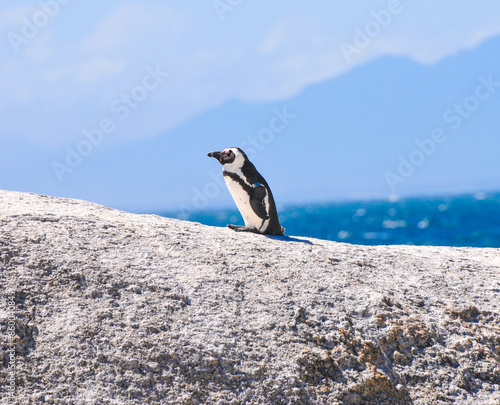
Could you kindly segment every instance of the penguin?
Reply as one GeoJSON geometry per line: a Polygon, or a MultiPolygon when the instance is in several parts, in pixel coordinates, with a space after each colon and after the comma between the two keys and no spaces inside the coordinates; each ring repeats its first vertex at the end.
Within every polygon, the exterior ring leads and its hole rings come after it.
{"type": "Polygon", "coordinates": [[[235,147],[231,147],[218,152],[210,152],[207,156],[217,159],[223,165],[223,176],[226,184],[244,220],[245,226],[241,226],[229,224],[226,226],[236,231],[240,231],[258,233],[268,235],[284,235],[285,229],[280,225],[274,199],[270,188],[266,181],[259,173],[243,151],[239,148],[235,147]]]}

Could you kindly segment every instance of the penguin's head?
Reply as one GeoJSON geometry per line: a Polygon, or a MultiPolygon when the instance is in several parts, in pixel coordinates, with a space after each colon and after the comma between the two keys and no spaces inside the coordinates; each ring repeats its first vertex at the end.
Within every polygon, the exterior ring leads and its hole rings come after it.
{"type": "Polygon", "coordinates": [[[230,147],[232,148],[227,148],[219,152],[212,152],[208,153],[207,157],[212,157],[216,159],[223,165],[228,165],[233,166],[236,168],[241,168],[244,164],[247,158],[245,153],[239,148],[235,147],[230,147]]]}

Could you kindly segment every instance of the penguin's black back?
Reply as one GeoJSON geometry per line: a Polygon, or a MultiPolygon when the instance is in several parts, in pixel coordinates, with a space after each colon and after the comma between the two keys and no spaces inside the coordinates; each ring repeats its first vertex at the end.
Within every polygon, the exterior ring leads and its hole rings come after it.
{"type": "Polygon", "coordinates": [[[242,167],[241,170],[244,176],[248,179],[251,184],[259,183],[265,187],[267,191],[269,198],[269,217],[270,219],[269,224],[264,234],[273,235],[283,235],[283,229],[279,222],[279,220],[275,203],[271,190],[267,182],[245,155],[245,162],[242,167]]]}

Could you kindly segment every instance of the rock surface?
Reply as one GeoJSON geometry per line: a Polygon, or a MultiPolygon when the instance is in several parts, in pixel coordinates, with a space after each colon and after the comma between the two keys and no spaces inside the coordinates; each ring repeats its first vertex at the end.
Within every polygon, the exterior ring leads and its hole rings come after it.
{"type": "MultiPolygon", "coordinates": [[[[21,404],[142,404],[146,403],[189,404],[500,404],[500,249],[392,246],[375,247],[350,245],[315,239],[246,234],[158,216],[129,214],[87,202],[22,193],[0,191],[0,262],[2,350],[0,354],[0,380],[3,387],[9,362],[6,339],[8,298],[15,297],[16,401],[21,404]]],[[[2,388],[0,402],[7,403],[9,396],[2,388]]]]}

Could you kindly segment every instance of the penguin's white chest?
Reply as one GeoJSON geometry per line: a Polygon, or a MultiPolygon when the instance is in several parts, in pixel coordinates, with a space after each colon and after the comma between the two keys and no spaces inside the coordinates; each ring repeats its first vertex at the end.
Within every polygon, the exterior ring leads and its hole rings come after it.
{"type": "MultiPolygon", "coordinates": [[[[238,209],[242,216],[245,223],[245,226],[255,228],[259,230],[262,230],[266,228],[269,220],[264,220],[257,215],[253,210],[250,203],[250,196],[247,191],[243,188],[241,184],[234,180],[230,177],[224,175],[224,179],[231,195],[238,209]]],[[[250,184],[248,186],[252,187],[250,184]]],[[[268,198],[266,195],[266,200],[268,198]]]]}

